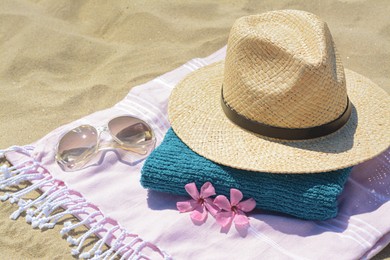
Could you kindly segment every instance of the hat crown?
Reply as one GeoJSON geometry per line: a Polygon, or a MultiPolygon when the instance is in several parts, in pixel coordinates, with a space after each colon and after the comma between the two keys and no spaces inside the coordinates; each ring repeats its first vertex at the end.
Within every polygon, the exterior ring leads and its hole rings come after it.
{"type": "Polygon", "coordinates": [[[233,26],[230,33],[224,71],[223,92],[224,98],[227,104],[238,113],[249,119],[272,126],[287,128],[307,128],[326,124],[336,119],[344,112],[347,105],[347,94],[343,67],[327,25],[316,16],[307,12],[291,10],[284,10],[239,18],[233,26]]]}

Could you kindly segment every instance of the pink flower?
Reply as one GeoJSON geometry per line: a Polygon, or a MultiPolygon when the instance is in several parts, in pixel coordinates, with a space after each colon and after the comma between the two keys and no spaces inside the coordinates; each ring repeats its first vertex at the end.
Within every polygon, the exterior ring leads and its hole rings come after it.
{"type": "Polygon", "coordinates": [[[185,201],[181,202],[177,202],[176,206],[179,211],[183,213],[184,212],[188,212],[192,211],[190,216],[193,222],[197,224],[203,223],[207,220],[208,210],[214,217],[219,209],[213,204],[213,200],[208,197],[215,195],[215,190],[213,186],[210,182],[205,182],[201,188],[200,194],[198,191],[195,183],[190,183],[185,185],[185,189],[192,198],[192,200],[185,201]]]}
{"type": "Polygon", "coordinates": [[[249,220],[245,213],[251,211],[255,208],[256,204],[255,200],[253,198],[240,202],[243,198],[242,192],[236,189],[230,189],[230,202],[224,195],[220,195],[215,198],[214,203],[219,208],[223,211],[217,213],[216,218],[217,223],[221,225],[223,229],[224,228],[229,228],[232,222],[235,224],[236,228],[245,227],[249,226],[249,220]]]}

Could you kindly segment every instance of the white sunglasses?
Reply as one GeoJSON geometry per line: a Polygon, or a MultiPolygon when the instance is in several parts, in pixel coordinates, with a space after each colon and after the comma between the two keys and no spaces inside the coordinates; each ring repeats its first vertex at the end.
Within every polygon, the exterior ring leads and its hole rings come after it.
{"type": "Polygon", "coordinates": [[[82,125],[75,128],[64,134],[60,139],[58,143],[55,158],[60,167],[65,171],[76,171],[93,165],[96,162],[97,156],[101,151],[116,149],[120,155],[122,160],[130,159],[132,152],[139,155],[144,158],[154,149],[156,140],[152,128],[144,121],[138,118],[131,116],[120,116],[112,119],[104,126],[96,128],[90,125],[82,125]],[[102,132],[108,132],[111,138],[109,141],[102,141],[102,132]]]}

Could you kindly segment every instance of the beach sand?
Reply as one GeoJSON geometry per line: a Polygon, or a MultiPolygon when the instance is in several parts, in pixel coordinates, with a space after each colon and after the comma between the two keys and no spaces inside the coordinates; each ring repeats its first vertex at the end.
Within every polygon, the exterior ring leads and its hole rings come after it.
{"type": "MultiPolygon", "coordinates": [[[[315,13],[328,23],[345,67],[366,76],[390,93],[390,6],[388,0],[290,1],[256,0],[240,1],[185,1],[92,1],[64,0],[52,1],[2,0],[0,4],[0,119],[0,148],[31,143],[59,126],[99,110],[110,107],[122,99],[132,87],[150,80],[181,65],[192,58],[207,56],[225,45],[232,23],[241,16],[279,9],[300,9],[315,13]]],[[[60,225],[48,231],[33,230],[22,218],[13,222],[8,216],[17,208],[7,202],[0,204],[0,259],[72,259],[69,244],[59,236],[60,225]]],[[[375,258],[382,259],[390,256],[389,246],[375,258]]]]}

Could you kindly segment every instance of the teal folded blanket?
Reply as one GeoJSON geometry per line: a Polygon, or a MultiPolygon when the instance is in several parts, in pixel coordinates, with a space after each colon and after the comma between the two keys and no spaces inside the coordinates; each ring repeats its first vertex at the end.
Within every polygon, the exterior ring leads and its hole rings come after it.
{"type": "Polygon", "coordinates": [[[187,183],[195,182],[198,188],[208,181],[212,183],[218,195],[229,196],[231,187],[241,190],[245,198],[252,198],[256,200],[257,208],[279,212],[291,215],[299,218],[311,220],[324,220],[337,216],[338,206],[337,198],[342,191],[351,169],[347,168],[331,172],[311,174],[274,174],[241,170],[217,164],[195,153],[179,139],[172,129],[169,129],[162,143],[152,153],[146,161],[141,172],[141,184],[148,189],[180,195],[188,195],[184,188],[187,183]]]}

